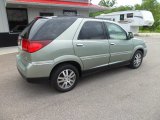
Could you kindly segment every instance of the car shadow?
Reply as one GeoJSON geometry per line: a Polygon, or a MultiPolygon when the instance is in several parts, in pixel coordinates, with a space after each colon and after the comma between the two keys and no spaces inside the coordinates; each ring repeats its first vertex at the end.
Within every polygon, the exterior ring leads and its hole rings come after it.
{"type": "Polygon", "coordinates": [[[19,77],[19,82],[20,86],[19,84],[19,89],[23,90],[24,93],[29,94],[27,93],[34,94],[37,96],[38,95],[44,95],[46,94],[51,95],[58,94],[59,92],[55,90],[50,86],[49,81],[40,80],[38,81],[29,82],[25,80],[20,76],[19,77]]]}
{"type": "Polygon", "coordinates": [[[105,76],[105,78],[116,75],[117,74],[121,74],[119,73],[125,72],[129,70],[132,70],[130,69],[129,68],[125,66],[120,66],[122,67],[118,67],[103,69],[98,69],[94,71],[90,71],[84,74],[80,79],[78,84],[81,86],[81,85],[85,84],[89,84],[89,82],[94,82],[92,81],[100,80],[100,78],[104,78],[105,76]]]}
{"type": "MultiPolygon", "coordinates": [[[[40,95],[52,95],[52,96],[60,93],[50,86],[49,81],[39,80],[41,81],[35,81],[31,83],[30,83],[25,80],[20,76],[19,77],[19,81],[22,81],[18,83],[21,85],[19,85],[19,89],[23,90],[26,94],[30,94],[34,95],[33,94],[37,96],[40,95]]],[[[90,82],[96,81],[98,80],[99,82],[100,78],[112,76],[118,73],[126,72],[129,69],[126,67],[116,67],[118,68],[106,69],[102,69],[91,71],[88,72],[83,74],[83,75],[80,79],[78,83],[78,85],[79,87],[85,84],[90,84],[90,82]]]]}

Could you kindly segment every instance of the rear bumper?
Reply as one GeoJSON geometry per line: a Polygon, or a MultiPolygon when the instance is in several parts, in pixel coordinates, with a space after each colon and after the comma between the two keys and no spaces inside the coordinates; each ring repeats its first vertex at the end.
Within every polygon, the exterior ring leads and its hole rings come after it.
{"type": "Polygon", "coordinates": [[[18,54],[17,57],[17,68],[19,72],[22,76],[25,79],[29,81],[32,80],[41,79],[45,79],[49,78],[51,71],[53,67],[53,62],[50,61],[50,62],[27,62],[23,60],[22,59],[18,54]]]}
{"type": "Polygon", "coordinates": [[[38,82],[42,81],[40,82],[45,81],[49,81],[49,77],[41,77],[37,78],[39,77],[35,78],[28,78],[22,74],[20,70],[18,68],[17,66],[17,68],[20,74],[26,81],[31,82],[38,82]]]}

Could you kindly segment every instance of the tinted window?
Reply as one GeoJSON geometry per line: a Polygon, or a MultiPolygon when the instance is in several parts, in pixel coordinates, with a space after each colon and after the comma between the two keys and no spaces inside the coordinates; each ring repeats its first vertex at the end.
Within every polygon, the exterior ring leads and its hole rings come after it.
{"type": "Polygon", "coordinates": [[[24,38],[32,40],[51,40],[55,39],[61,34],[75,22],[77,18],[56,18],[52,19],[39,19],[34,21],[28,25],[28,27],[22,32],[21,36],[24,38]]]}
{"type": "Polygon", "coordinates": [[[127,16],[127,18],[133,18],[133,13],[128,13],[127,16]]]}
{"type": "Polygon", "coordinates": [[[110,39],[123,40],[127,39],[126,34],[126,32],[119,26],[113,23],[106,23],[106,24],[108,31],[110,39]]]}
{"type": "Polygon", "coordinates": [[[103,24],[101,22],[93,21],[87,21],[89,22],[85,22],[82,27],[79,35],[79,39],[105,39],[104,31],[103,28],[103,24]]]}
{"type": "Polygon", "coordinates": [[[33,37],[39,29],[41,26],[42,28],[42,25],[48,20],[46,19],[37,19],[39,20],[34,20],[24,29],[20,35],[24,38],[27,39],[32,39],[33,37]]]}

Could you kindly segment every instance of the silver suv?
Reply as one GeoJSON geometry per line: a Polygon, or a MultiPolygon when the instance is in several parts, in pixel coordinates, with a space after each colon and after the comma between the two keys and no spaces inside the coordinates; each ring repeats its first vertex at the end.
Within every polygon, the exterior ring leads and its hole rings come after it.
{"type": "Polygon", "coordinates": [[[144,56],[146,56],[147,49],[145,43],[141,40],[133,38],[133,33],[128,33],[116,23],[110,21],[99,19],[86,18],[70,17],[40,17],[32,21],[19,36],[19,52],[17,56],[17,67],[22,76],[29,81],[39,78],[46,78],[50,80],[51,84],[55,89],[59,91],[64,92],[68,91],[74,88],[77,82],[83,71],[89,70],[102,67],[106,67],[111,66],[117,64],[125,64],[134,69],[138,68],[141,64],[144,56]]]}

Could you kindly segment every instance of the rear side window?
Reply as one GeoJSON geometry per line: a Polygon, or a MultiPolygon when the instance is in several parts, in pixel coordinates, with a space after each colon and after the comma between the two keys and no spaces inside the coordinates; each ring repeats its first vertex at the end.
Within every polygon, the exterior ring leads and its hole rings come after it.
{"type": "Polygon", "coordinates": [[[102,22],[94,21],[88,21],[84,23],[81,29],[78,39],[105,39],[105,36],[102,22]]]}
{"type": "Polygon", "coordinates": [[[55,39],[67,29],[78,19],[76,18],[56,18],[52,19],[39,19],[34,21],[30,23],[27,27],[21,34],[22,37],[26,39],[33,40],[51,40],[55,39]]]}

